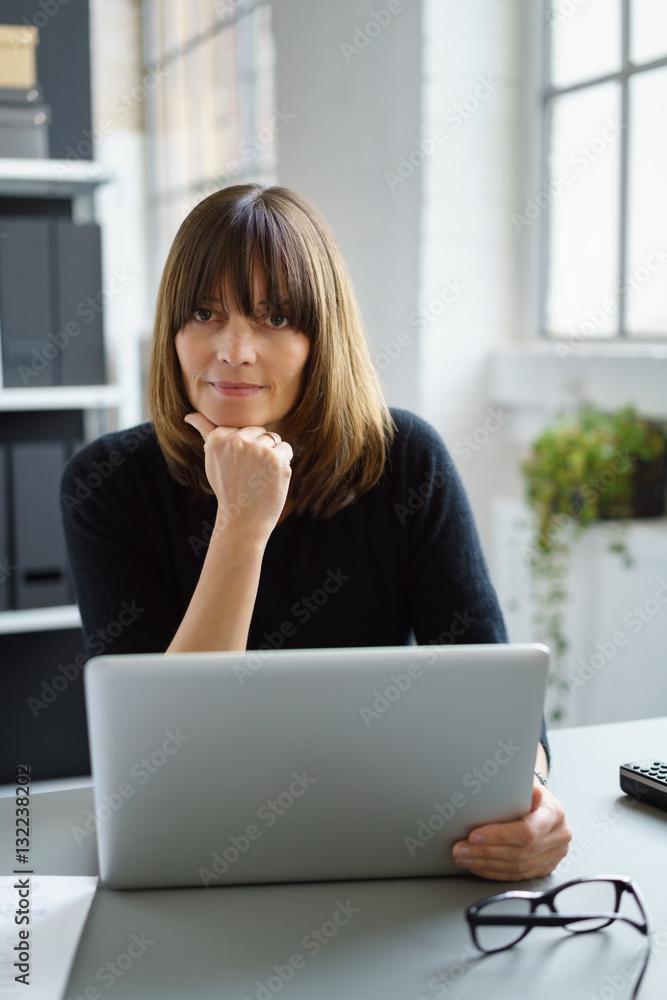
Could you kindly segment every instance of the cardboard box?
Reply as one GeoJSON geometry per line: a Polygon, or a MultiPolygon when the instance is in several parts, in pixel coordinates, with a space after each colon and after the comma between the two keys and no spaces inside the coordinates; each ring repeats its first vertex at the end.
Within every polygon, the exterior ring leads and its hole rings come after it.
{"type": "Polygon", "coordinates": [[[37,85],[36,61],[36,47],[39,41],[38,29],[30,26],[16,25],[0,25],[0,87],[23,88],[31,88],[37,85]]]}

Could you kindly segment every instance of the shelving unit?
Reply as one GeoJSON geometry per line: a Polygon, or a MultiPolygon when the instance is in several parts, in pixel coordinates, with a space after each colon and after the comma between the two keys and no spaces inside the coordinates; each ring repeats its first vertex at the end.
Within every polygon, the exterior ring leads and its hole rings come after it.
{"type": "Polygon", "coordinates": [[[16,197],[67,197],[74,198],[92,193],[98,186],[114,179],[114,175],[100,164],[92,161],[80,160],[0,158],[0,195],[16,197]]]}
{"type": "Polygon", "coordinates": [[[29,632],[47,631],[67,629],[78,629],[82,625],[78,605],[64,605],[57,607],[28,609],[17,611],[5,611],[0,613],[0,635],[17,634],[29,632]]]}
{"type": "Polygon", "coordinates": [[[48,410],[81,410],[115,408],[119,406],[122,398],[121,386],[110,384],[108,385],[78,386],[55,386],[22,388],[18,387],[8,388],[0,388],[0,411],[10,412],[48,410]]]}
{"type": "MultiPolygon", "coordinates": [[[[95,162],[79,160],[0,158],[0,198],[19,198],[70,199],[72,204],[72,219],[76,224],[94,221],[94,192],[101,185],[114,180],[115,174],[95,162]]],[[[86,438],[93,438],[108,428],[110,412],[120,410],[123,398],[123,387],[117,383],[96,385],[0,387],[0,413],[52,411],[79,411],[83,413],[86,438]]],[[[0,636],[80,628],[80,616],[76,604],[55,607],[33,608],[0,612],[0,636]]]]}
{"type": "MultiPolygon", "coordinates": [[[[0,696],[5,710],[0,735],[0,783],[13,780],[16,763],[28,761],[36,778],[46,779],[90,773],[82,667],[87,653],[71,586],[66,585],[63,545],[58,522],[59,470],[78,445],[111,430],[131,427],[141,420],[140,385],[137,342],[151,326],[144,303],[143,195],[127,204],[144,167],[133,151],[121,119],[115,116],[112,129],[98,132],[93,113],[90,46],[99,26],[92,20],[89,0],[62,3],[40,31],[35,80],[50,111],[47,158],[0,157],[0,287],[4,373],[0,366],[0,473],[6,509],[1,515],[13,534],[0,537],[0,608],[0,637],[0,696]]],[[[135,84],[133,59],[114,66],[109,87],[112,99],[135,84]]],[[[29,11],[23,0],[3,0],[3,22],[20,25],[29,11]]]]}

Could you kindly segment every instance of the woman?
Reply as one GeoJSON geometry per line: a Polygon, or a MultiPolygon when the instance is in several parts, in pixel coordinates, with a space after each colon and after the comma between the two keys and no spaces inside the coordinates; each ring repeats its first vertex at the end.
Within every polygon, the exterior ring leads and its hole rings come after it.
{"type": "MultiPolygon", "coordinates": [[[[221,190],[200,203],[183,222],[169,254],[159,291],[149,394],[154,423],[96,441],[73,457],[63,479],[64,522],[89,652],[160,652],[399,645],[415,637],[418,643],[506,642],[502,616],[488,576],[465,494],[442,441],[427,424],[407,412],[387,410],[369,355],[349,278],[329,228],[309,204],[285,188],[244,185],[221,190]]],[[[520,821],[481,828],[453,848],[458,864],[483,876],[504,879],[529,878],[551,872],[566,853],[570,832],[560,805],[536,777],[531,812],[520,821]]],[[[535,761],[537,770],[547,771],[546,734],[535,761]]]]}

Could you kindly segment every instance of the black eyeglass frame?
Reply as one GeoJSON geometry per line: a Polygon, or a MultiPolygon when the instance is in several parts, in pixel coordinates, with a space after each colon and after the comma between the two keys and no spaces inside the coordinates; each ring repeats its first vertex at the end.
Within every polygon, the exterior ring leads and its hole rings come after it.
{"type": "Polygon", "coordinates": [[[515,890],[488,897],[469,906],[465,912],[474,945],[485,954],[495,954],[513,947],[526,937],[534,926],[564,926],[573,934],[592,933],[610,925],[614,921],[619,920],[632,926],[648,937],[650,933],[647,912],[639,887],[630,877],[617,875],[602,875],[581,877],[547,890],[538,892],[515,890]],[[611,882],[615,888],[615,912],[609,913],[563,914],[557,911],[554,900],[563,890],[587,882],[611,882]],[[476,932],[477,926],[524,926],[523,934],[510,943],[490,950],[480,945],[476,932]],[[530,912],[523,914],[491,915],[484,916],[484,907],[506,899],[524,899],[530,903],[530,912]],[[627,891],[635,898],[643,918],[641,923],[618,913],[622,896],[627,891]],[[593,927],[578,929],[570,925],[591,920],[604,920],[593,927]],[[547,915],[537,914],[535,909],[545,903],[552,912],[547,915]]]}

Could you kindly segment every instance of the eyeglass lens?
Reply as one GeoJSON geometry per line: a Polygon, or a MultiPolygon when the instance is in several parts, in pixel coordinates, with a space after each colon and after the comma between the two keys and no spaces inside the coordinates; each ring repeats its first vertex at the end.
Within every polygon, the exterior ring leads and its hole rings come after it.
{"type": "MultiPolygon", "coordinates": [[[[477,945],[482,951],[492,951],[506,948],[518,942],[526,933],[527,928],[523,926],[511,926],[478,924],[475,930],[477,945]]],[[[510,898],[502,900],[494,901],[484,905],[479,914],[488,917],[522,916],[531,914],[530,899],[510,898]]]]}
{"type": "MultiPolygon", "coordinates": [[[[617,891],[615,883],[610,880],[597,880],[584,881],[563,887],[553,898],[553,903],[557,912],[563,915],[574,915],[590,913],[613,913],[617,911],[617,891]]],[[[603,919],[592,919],[588,921],[578,921],[565,928],[574,933],[583,933],[608,926],[612,921],[603,919]]]]}

